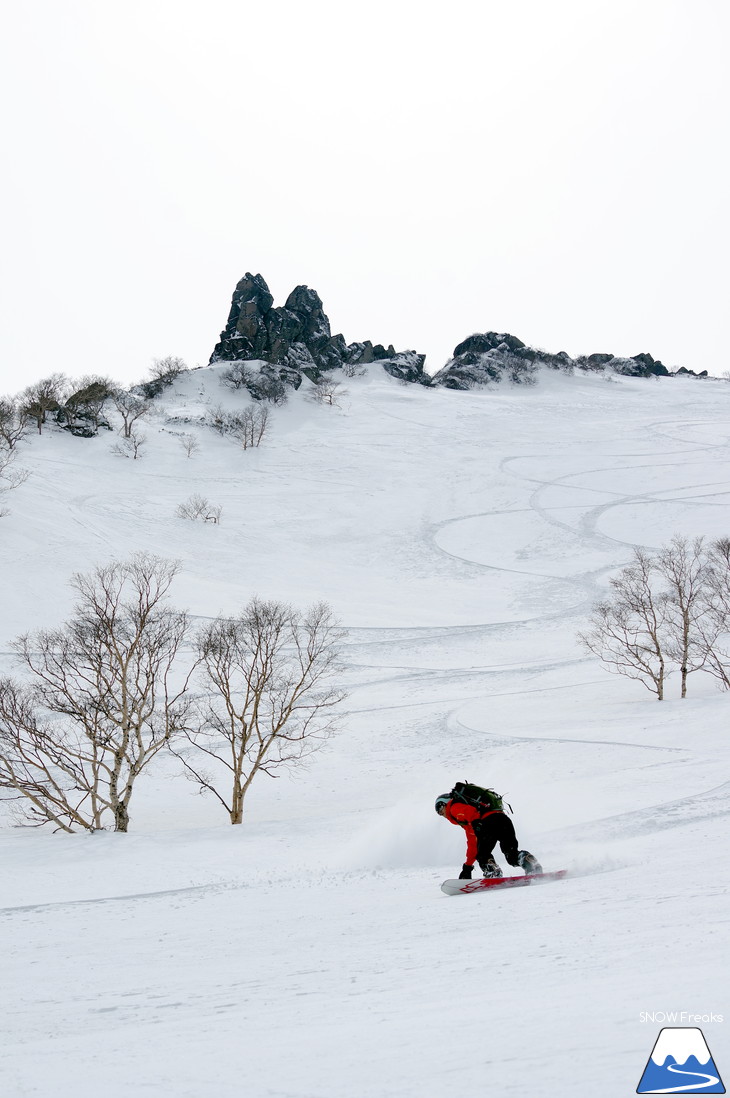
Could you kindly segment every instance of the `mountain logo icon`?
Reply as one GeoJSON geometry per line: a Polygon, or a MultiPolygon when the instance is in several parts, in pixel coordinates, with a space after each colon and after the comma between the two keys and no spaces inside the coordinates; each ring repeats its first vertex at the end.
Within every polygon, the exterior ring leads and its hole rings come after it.
{"type": "Polygon", "coordinates": [[[652,1051],[637,1089],[637,1094],[726,1094],[725,1089],[702,1031],[697,1028],[676,1028],[668,1027],[661,1030],[652,1051]]]}

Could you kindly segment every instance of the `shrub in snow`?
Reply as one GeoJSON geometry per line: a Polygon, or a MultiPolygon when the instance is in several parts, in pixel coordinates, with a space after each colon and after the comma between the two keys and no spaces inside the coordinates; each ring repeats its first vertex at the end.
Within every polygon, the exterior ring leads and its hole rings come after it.
{"type": "Polygon", "coordinates": [[[333,378],[323,375],[316,380],[311,391],[311,398],[317,403],[333,406],[340,407],[339,401],[347,393],[341,384],[337,383],[333,378]]]}
{"type": "Polygon", "coordinates": [[[366,368],[357,361],[352,362],[344,362],[342,366],[343,375],[348,378],[354,378],[364,376],[366,373],[366,368]]]}
{"type": "Polygon", "coordinates": [[[288,390],[286,384],[281,378],[260,373],[257,377],[248,384],[249,391],[256,400],[268,402],[277,406],[283,406],[288,401],[288,390]]]}
{"type": "Polygon", "coordinates": [[[137,460],[143,456],[143,449],[146,443],[146,435],[135,430],[131,430],[129,435],[122,437],[119,442],[113,446],[111,452],[116,455],[137,460]]]}
{"type": "Polygon", "coordinates": [[[181,374],[189,371],[186,363],[179,357],[170,355],[160,359],[155,359],[149,370],[152,380],[142,383],[139,387],[145,399],[152,399],[157,396],[173,383],[181,374]]]}
{"type": "Polygon", "coordinates": [[[219,405],[210,412],[210,425],[221,434],[231,434],[246,449],[258,447],[264,439],[270,424],[270,410],[265,406],[256,406],[250,405],[239,412],[227,413],[219,405]]]}
{"type": "Polygon", "coordinates": [[[193,521],[199,520],[216,524],[220,523],[222,507],[211,505],[210,501],[198,494],[193,494],[183,503],[178,506],[176,513],[178,517],[193,521]]]}

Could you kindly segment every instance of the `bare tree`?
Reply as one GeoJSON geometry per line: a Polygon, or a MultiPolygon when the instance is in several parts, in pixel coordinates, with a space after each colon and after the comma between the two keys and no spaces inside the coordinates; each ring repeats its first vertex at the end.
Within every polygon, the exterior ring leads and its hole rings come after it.
{"type": "Polygon", "coordinates": [[[352,378],[364,376],[367,372],[364,366],[357,362],[345,362],[342,366],[343,375],[348,378],[352,378]]]}
{"type": "Polygon", "coordinates": [[[611,579],[612,597],[596,605],[591,616],[589,629],[579,635],[579,639],[586,649],[600,658],[609,672],[638,680],[661,701],[664,697],[664,686],[667,675],[666,628],[668,610],[666,596],[661,592],[657,593],[653,586],[657,574],[657,562],[642,549],[634,549],[634,562],[622,570],[619,575],[611,579]]]}
{"type": "Polygon", "coordinates": [[[346,391],[340,384],[330,377],[324,375],[319,377],[313,386],[311,393],[312,399],[317,403],[326,405],[340,407],[339,401],[345,395],[346,391]]]}
{"type": "Polygon", "coordinates": [[[681,698],[687,698],[687,675],[704,667],[707,656],[707,637],[703,635],[703,631],[700,620],[704,613],[707,564],[701,536],[690,541],[678,535],[659,552],[657,563],[658,572],[667,584],[666,612],[667,654],[679,665],[681,678],[681,698]]]}
{"type": "Polygon", "coordinates": [[[122,418],[123,423],[122,432],[124,438],[130,438],[135,423],[149,412],[151,406],[149,401],[142,399],[127,391],[117,391],[114,395],[113,400],[115,408],[122,418]]]}
{"type": "Polygon", "coordinates": [[[705,583],[702,598],[702,612],[698,620],[698,625],[705,647],[705,670],[715,678],[723,689],[730,689],[730,537],[713,541],[706,551],[705,583]]]}
{"type": "Polygon", "coordinates": [[[221,523],[222,507],[213,505],[209,500],[197,493],[192,495],[175,510],[178,517],[194,521],[198,519],[215,524],[221,523]]]}
{"type": "Polygon", "coordinates": [[[286,403],[288,398],[288,387],[273,367],[265,367],[261,369],[252,368],[250,362],[245,360],[238,360],[233,362],[219,375],[221,383],[235,390],[246,388],[254,399],[258,401],[265,401],[277,405],[282,405],[286,403]]]}
{"type": "Polygon", "coordinates": [[[141,459],[147,439],[146,435],[134,429],[111,448],[111,452],[116,455],[126,457],[135,460],[141,459]]]}
{"type": "Polygon", "coordinates": [[[287,403],[289,392],[286,384],[280,377],[262,372],[248,382],[247,386],[254,399],[264,401],[277,406],[282,406],[287,403]]]}
{"type": "Polygon", "coordinates": [[[188,367],[182,358],[173,355],[169,355],[162,358],[154,359],[149,371],[153,380],[162,381],[165,385],[170,384],[182,374],[187,371],[188,367]]]}
{"type": "Polygon", "coordinates": [[[211,407],[207,421],[208,425],[220,434],[225,435],[228,429],[228,416],[221,403],[211,407]]]}
{"type": "Polygon", "coordinates": [[[28,470],[11,468],[15,461],[17,452],[14,447],[10,447],[5,444],[4,439],[0,438],[0,517],[4,517],[9,513],[3,502],[3,498],[6,493],[18,487],[26,481],[29,475],[28,470]]]}
{"type": "Polygon", "coordinates": [[[42,434],[42,428],[46,421],[48,412],[57,410],[61,403],[68,383],[64,374],[55,373],[25,389],[21,397],[23,412],[36,423],[38,433],[42,434]]]}
{"type": "Polygon", "coordinates": [[[72,618],[59,629],[23,636],[13,645],[26,676],[23,683],[5,680],[0,687],[0,786],[23,799],[28,820],[37,824],[52,823],[64,830],[97,829],[111,816],[116,831],[128,831],[130,804],[136,780],[188,720],[187,673],[172,687],[173,667],[187,631],[187,616],[167,606],[167,593],[179,567],[173,562],[141,553],[127,562],[113,562],[86,575],[76,574],[70,582],[78,597],[72,618]]]}
{"type": "Polygon", "coordinates": [[[28,415],[18,400],[14,398],[7,397],[0,399],[0,443],[6,450],[14,450],[26,433],[28,422],[28,415]]]}
{"type": "Polygon", "coordinates": [[[170,747],[181,760],[190,778],[222,805],[232,824],[242,824],[246,794],[259,771],[273,776],[283,768],[299,765],[337,728],[336,708],[346,694],[336,685],[343,634],[326,604],[315,605],[304,616],[286,604],[253,599],[236,619],[217,618],[199,636],[199,653],[209,697],[196,728],[185,731],[191,748],[170,747]]]}
{"type": "Polygon", "coordinates": [[[270,419],[270,409],[263,405],[255,406],[249,405],[241,412],[230,417],[230,430],[242,445],[244,450],[257,447],[260,445],[267,431],[270,419]]]}
{"type": "Polygon", "coordinates": [[[102,810],[96,800],[94,788],[89,789],[85,765],[86,749],[75,729],[68,729],[60,736],[52,721],[43,719],[39,714],[29,689],[9,678],[0,679],[0,790],[4,790],[3,801],[9,801],[18,812],[20,820],[38,826],[49,823],[66,832],[72,832],[77,828],[93,830],[102,826],[102,810]]]}
{"type": "Polygon", "coordinates": [[[210,415],[210,425],[221,434],[230,434],[238,440],[244,449],[254,448],[259,446],[268,432],[270,421],[270,409],[265,405],[249,405],[240,412],[228,413],[219,405],[212,409],[210,415]]]}
{"type": "Polygon", "coordinates": [[[231,388],[236,389],[246,388],[253,379],[254,375],[248,364],[244,361],[234,361],[227,369],[221,372],[220,377],[220,381],[231,388]]]}
{"type": "Polygon", "coordinates": [[[199,453],[201,448],[199,443],[195,436],[184,433],[180,437],[180,441],[182,448],[188,459],[199,453]]]}

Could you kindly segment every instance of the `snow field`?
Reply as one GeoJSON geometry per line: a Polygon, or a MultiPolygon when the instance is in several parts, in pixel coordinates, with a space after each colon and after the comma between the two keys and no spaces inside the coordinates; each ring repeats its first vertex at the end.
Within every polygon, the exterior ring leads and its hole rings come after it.
{"type": "MultiPolygon", "coordinates": [[[[301,392],[274,413],[270,439],[247,453],[199,425],[207,407],[242,403],[209,368],[181,377],[145,428],[148,452],[139,463],[113,456],[109,435],[83,441],[50,431],[24,448],[22,462],[34,475],[11,499],[12,515],[0,523],[3,578],[0,671],[12,669],[7,643],[21,631],[58,624],[70,609],[69,574],[142,549],[182,559],[173,600],[200,618],[236,609],[254,593],[302,604],[325,597],[348,627],[348,698],[342,730],[300,775],[256,783],[244,827],[229,828],[219,807],[198,797],[168,759],[138,784],[129,835],[59,836],[10,828],[1,831],[5,1083],[8,1095],[107,1096],[299,1098],[423,1098],[458,1083],[460,1089],[544,1098],[633,1095],[658,1032],[638,1021],[641,1010],[723,1011],[727,959],[728,699],[695,674],[684,702],[670,680],[669,699],[659,706],[641,686],[608,676],[574,642],[588,609],[635,544],[657,546],[676,533],[730,533],[729,387],[720,382],[544,377],[534,390],[463,394],[407,388],[376,372],[349,382],[342,409],[313,406],[301,392]],[[459,778],[495,785],[514,807],[518,837],[549,868],[568,867],[570,878],[539,888],[448,899],[437,888],[463,861],[463,835],[434,816],[432,799],[459,778]],[[179,520],[174,508],[195,490],[224,508],[220,528],[179,520]],[[187,461],[174,431],[199,436],[202,453],[187,461]]],[[[704,1029],[719,1070],[730,1060],[724,1025],[704,1029]]]]}

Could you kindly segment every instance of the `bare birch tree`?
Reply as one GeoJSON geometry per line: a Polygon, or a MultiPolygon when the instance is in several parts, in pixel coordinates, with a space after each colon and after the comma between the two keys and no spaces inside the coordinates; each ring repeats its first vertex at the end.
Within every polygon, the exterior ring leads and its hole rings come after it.
{"type": "Polygon", "coordinates": [[[702,612],[699,618],[698,626],[705,646],[705,670],[715,678],[723,689],[730,689],[730,538],[722,538],[711,543],[706,552],[706,566],[705,581],[702,597],[702,612]]]}
{"type": "Polygon", "coordinates": [[[299,765],[337,728],[336,708],[346,695],[336,683],[340,667],[340,646],[344,636],[326,603],[316,605],[303,615],[286,604],[254,598],[237,619],[216,618],[199,636],[199,656],[209,697],[196,728],[186,732],[190,747],[183,751],[178,745],[171,748],[183,763],[190,778],[220,803],[233,824],[242,824],[246,794],[259,771],[274,776],[280,769],[299,765]]]}
{"type": "Polygon", "coordinates": [[[589,629],[578,637],[583,646],[603,662],[609,672],[638,680],[661,701],[664,697],[664,687],[667,674],[666,638],[667,600],[664,594],[653,589],[653,583],[657,574],[657,564],[651,556],[641,549],[635,549],[633,562],[610,581],[613,597],[596,605],[591,616],[589,629]]]}
{"type": "Polygon", "coordinates": [[[22,800],[27,820],[36,824],[51,823],[65,831],[100,828],[110,818],[116,831],[128,831],[130,804],[136,780],[186,722],[188,713],[188,675],[176,676],[174,665],[187,631],[187,616],[167,605],[167,592],[179,568],[175,563],[141,553],[127,562],[113,562],[86,575],[75,574],[70,582],[78,597],[72,618],[59,629],[23,636],[13,645],[24,673],[24,681],[5,680],[0,686],[0,786],[22,800]]]}
{"type": "Polygon", "coordinates": [[[701,537],[689,541],[677,534],[660,552],[657,559],[658,570],[667,587],[666,612],[667,654],[679,667],[681,679],[681,697],[686,699],[688,675],[702,668],[706,662],[709,636],[704,636],[700,620],[703,615],[707,562],[701,537]]]}
{"type": "Polygon", "coordinates": [[[268,407],[262,405],[258,406],[249,405],[242,412],[229,415],[229,430],[240,442],[244,450],[259,447],[268,429],[270,418],[270,411],[268,407]]]}
{"type": "Polygon", "coordinates": [[[244,450],[257,447],[261,444],[269,428],[270,422],[270,409],[264,405],[249,405],[240,412],[226,413],[219,404],[211,410],[209,423],[219,434],[224,435],[230,434],[239,441],[244,450]]]}

